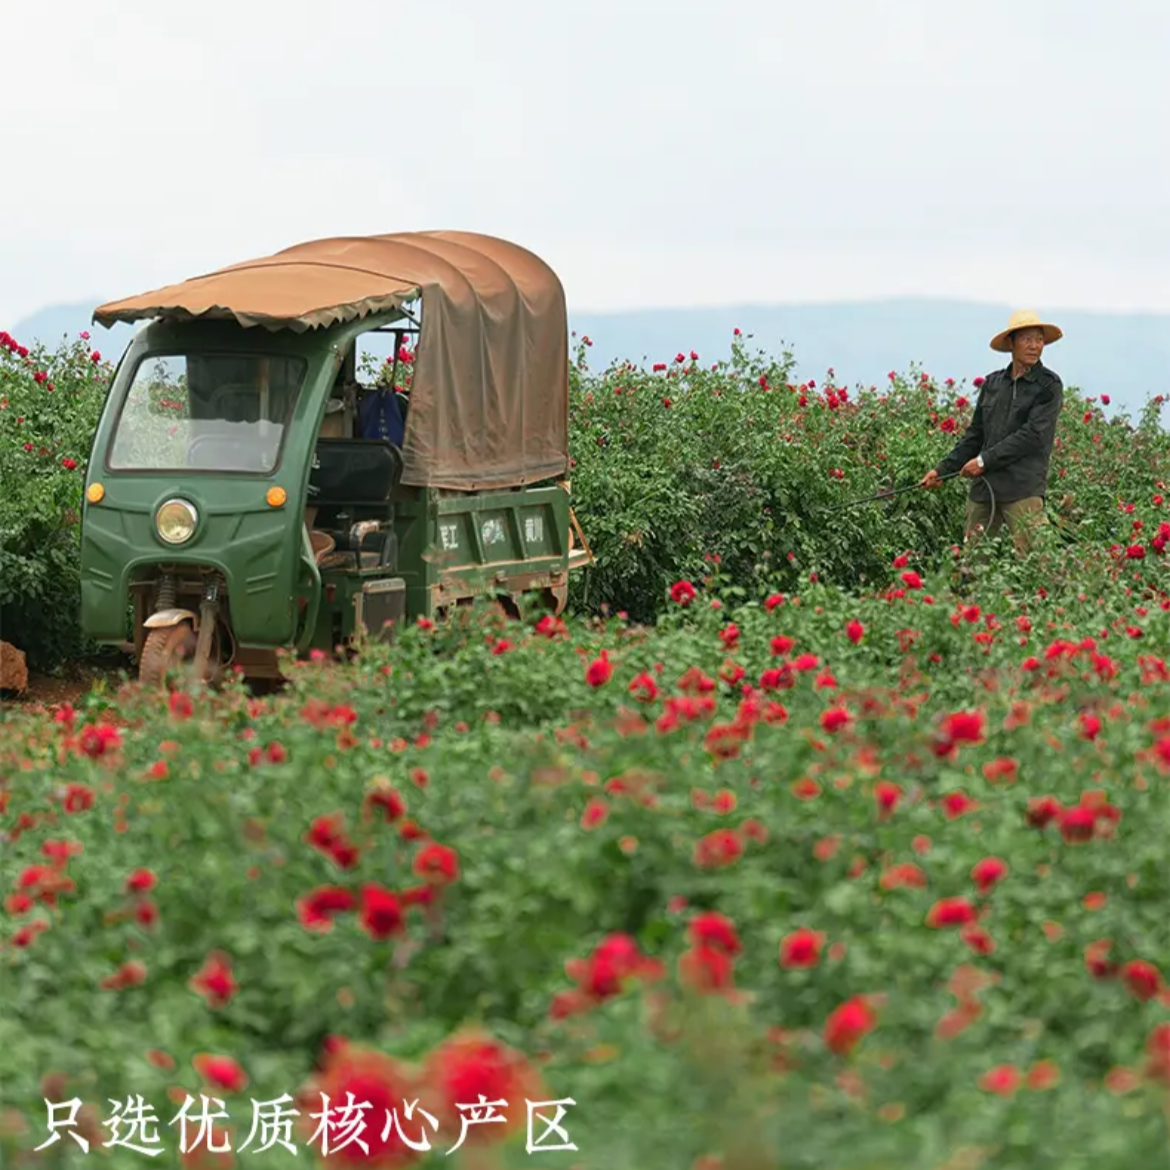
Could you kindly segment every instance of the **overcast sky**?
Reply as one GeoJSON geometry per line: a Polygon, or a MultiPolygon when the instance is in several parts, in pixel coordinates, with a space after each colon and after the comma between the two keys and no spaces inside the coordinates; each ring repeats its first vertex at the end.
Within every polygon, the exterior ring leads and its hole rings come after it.
{"type": "Polygon", "coordinates": [[[929,294],[1036,307],[1170,310],[1170,0],[985,0],[944,3],[932,0],[442,0],[395,6],[382,0],[200,0],[199,5],[48,0],[5,5],[0,95],[0,327],[51,303],[123,297],[311,238],[444,227],[509,237],[539,253],[560,273],[573,311],[929,294]]]}

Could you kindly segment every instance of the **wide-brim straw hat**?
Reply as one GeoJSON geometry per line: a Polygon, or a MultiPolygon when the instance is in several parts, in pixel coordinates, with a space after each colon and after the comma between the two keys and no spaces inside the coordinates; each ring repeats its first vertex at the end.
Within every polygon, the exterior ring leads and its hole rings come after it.
{"type": "Polygon", "coordinates": [[[1010,339],[1011,332],[1025,328],[1040,327],[1044,332],[1045,345],[1058,341],[1063,335],[1062,330],[1055,325],[1044,321],[1032,310],[1020,310],[1012,313],[1007,328],[993,337],[990,343],[992,349],[999,352],[1011,352],[1010,339]]]}

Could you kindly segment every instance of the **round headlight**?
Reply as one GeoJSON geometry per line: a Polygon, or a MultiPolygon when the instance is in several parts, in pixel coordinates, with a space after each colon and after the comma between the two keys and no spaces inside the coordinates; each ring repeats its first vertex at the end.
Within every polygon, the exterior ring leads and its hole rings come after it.
{"type": "Polygon", "coordinates": [[[183,500],[174,499],[166,502],[159,509],[156,515],[156,529],[160,538],[170,544],[181,544],[190,539],[196,529],[197,515],[195,508],[189,503],[183,500]]]}

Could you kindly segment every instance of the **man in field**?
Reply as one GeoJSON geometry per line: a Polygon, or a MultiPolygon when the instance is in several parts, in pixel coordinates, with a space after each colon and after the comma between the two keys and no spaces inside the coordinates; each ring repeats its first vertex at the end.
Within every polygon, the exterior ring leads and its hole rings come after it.
{"type": "Polygon", "coordinates": [[[970,426],[950,454],[923,477],[922,487],[938,487],[942,476],[958,471],[962,477],[973,479],[966,510],[966,540],[983,528],[990,537],[1006,522],[1017,552],[1022,556],[1032,549],[1035,531],[1046,524],[1045,503],[1050,458],[1063,401],[1063,385],[1060,377],[1039,360],[1045,345],[1058,341],[1064,335],[1057,326],[1043,322],[1032,310],[1013,312],[1007,327],[990,341],[991,349],[1013,355],[1009,366],[991,373],[983,383],[970,426]],[[994,491],[994,517],[987,485],[994,491]]]}

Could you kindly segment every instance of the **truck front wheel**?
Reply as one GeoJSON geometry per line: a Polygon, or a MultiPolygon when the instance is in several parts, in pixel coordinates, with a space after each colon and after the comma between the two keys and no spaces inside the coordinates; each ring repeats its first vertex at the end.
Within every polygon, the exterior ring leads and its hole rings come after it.
{"type": "Polygon", "coordinates": [[[194,660],[197,644],[197,636],[191,622],[181,622],[174,626],[149,630],[139,662],[138,679],[145,688],[161,689],[165,686],[168,675],[194,660]]]}

